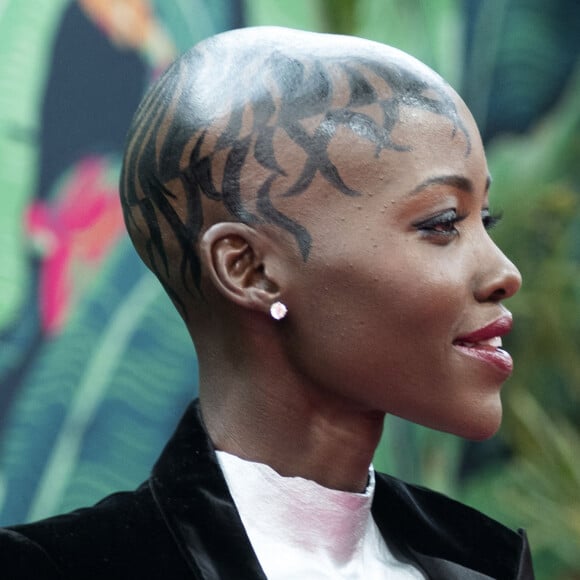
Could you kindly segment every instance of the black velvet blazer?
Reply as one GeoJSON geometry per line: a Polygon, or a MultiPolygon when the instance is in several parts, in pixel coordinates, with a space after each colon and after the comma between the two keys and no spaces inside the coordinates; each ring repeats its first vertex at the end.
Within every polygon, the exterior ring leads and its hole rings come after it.
{"type": "MultiPolygon", "coordinates": [[[[153,470],[150,478],[135,491],[111,495],[94,506],[34,523],[0,530],[0,578],[7,580],[171,579],[242,580],[266,579],[250,544],[200,417],[198,403],[192,403],[153,470]]],[[[448,498],[420,487],[412,486],[385,475],[377,474],[375,496],[372,508],[373,516],[391,550],[401,559],[413,562],[432,580],[534,579],[529,550],[524,532],[515,533],[478,512],[448,498]]]]}

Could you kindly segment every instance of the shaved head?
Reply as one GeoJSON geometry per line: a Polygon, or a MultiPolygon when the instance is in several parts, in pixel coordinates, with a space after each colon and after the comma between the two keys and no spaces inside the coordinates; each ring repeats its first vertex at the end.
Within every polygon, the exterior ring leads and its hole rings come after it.
{"type": "Polygon", "coordinates": [[[249,28],[209,38],[180,57],[147,93],[130,128],[121,181],[121,194],[127,228],[138,252],[166,289],[184,319],[195,346],[199,364],[200,401],[208,430],[215,447],[269,465],[284,475],[302,475],[336,489],[360,490],[364,485],[386,412],[427,426],[478,440],[496,431],[501,417],[500,387],[510,370],[506,358],[482,340],[482,357],[497,357],[489,364],[463,351],[472,349],[470,336],[505,316],[499,301],[514,294],[521,284],[518,271],[492,242],[487,230],[494,221],[489,210],[489,174],[483,145],[475,121],[460,97],[431,69],[400,50],[362,39],[275,28],[249,28]],[[333,460],[351,439],[355,457],[350,474],[333,460]],[[283,319],[271,314],[271,308],[281,303],[287,312],[283,319]]]}
{"type": "Polygon", "coordinates": [[[426,111],[447,120],[464,137],[466,156],[470,153],[471,139],[457,111],[457,97],[447,84],[426,66],[396,49],[361,39],[267,27],[232,31],[207,39],[180,57],[148,92],[134,117],[128,137],[121,181],[121,197],[128,231],[141,257],[158,278],[182,313],[186,314],[186,301],[199,295],[203,269],[199,254],[200,236],[216,222],[239,222],[254,227],[268,225],[289,236],[303,261],[308,261],[313,237],[298,212],[285,212],[286,201],[308,196],[315,182],[322,180],[338,197],[358,197],[361,192],[344,178],[345,154],[338,163],[328,152],[336,132],[348,130],[354,138],[369,143],[376,158],[385,150],[403,154],[413,147],[398,128],[402,109],[426,111]]]}

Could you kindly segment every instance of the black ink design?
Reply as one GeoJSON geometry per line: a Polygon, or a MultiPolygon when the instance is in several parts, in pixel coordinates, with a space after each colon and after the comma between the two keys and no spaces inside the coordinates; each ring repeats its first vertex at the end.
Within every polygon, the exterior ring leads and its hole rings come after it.
{"type": "Polygon", "coordinates": [[[191,293],[189,279],[199,291],[201,271],[195,247],[204,225],[203,198],[221,203],[233,219],[248,224],[266,223],[276,225],[294,237],[304,260],[308,259],[311,243],[310,233],[299,223],[280,212],[272,201],[271,191],[278,178],[293,178],[277,158],[274,141],[277,134],[285,134],[305,155],[304,166],[296,168],[296,177],[284,191],[277,190],[282,197],[298,196],[306,192],[316,175],[320,175],[341,194],[354,197],[360,194],[345,183],[328,154],[329,144],[340,127],[347,127],[355,136],[374,144],[376,157],[385,149],[403,152],[411,150],[407,144],[394,142],[392,132],[399,122],[402,107],[418,108],[449,119],[455,129],[465,135],[469,155],[470,140],[446,86],[429,84],[408,70],[393,63],[382,63],[362,58],[316,60],[312,58],[296,59],[276,51],[256,67],[260,55],[232,56],[232,63],[223,63],[212,94],[215,104],[199,98],[197,89],[202,77],[207,79],[207,64],[200,52],[194,49],[176,62],[147,95],[137,112],[129,134],[121,181],[122,200],[127,226],[136,244],[143,249],[149,266],[161,280],[173,300],[186,312],[174,285],[177,271],[182,285],[191,293]],[[254,211],[246,207],[241,189],[241,174],[250,158],[267,172],[261,183],[255,183],[254,211]],[[346,107],[333,106],[333,93],[340,79],[351,93],[346,107]],[[214,159],[220,153],[226,160],[220,184],[212,172],[214,159]],[[356,108],[375,104],[382,113],[381,123],[356,108]],[[373,83],[373,76],[382,79],[390,89],[387,96],[380,95],[373,83]],[[167,248],[168,230],[180,249],[170,255],[167,248]],[[228,105],[229,117],[218,136],[217,124],[225,116],[219,112],[228,105]],[[186,193],[185,208],[174,190],[178,182],[186,193]],[[215,135],[215,144],[210,151],[207,143],[209,135],[215,135]],[[249,113],[252,120],[251,127],[243,124],[249,113]],[[184,163],[184,155],[189,148],[191,153],[184,163]],[[169,261],[181,260],[172,267],[169,261]]]}

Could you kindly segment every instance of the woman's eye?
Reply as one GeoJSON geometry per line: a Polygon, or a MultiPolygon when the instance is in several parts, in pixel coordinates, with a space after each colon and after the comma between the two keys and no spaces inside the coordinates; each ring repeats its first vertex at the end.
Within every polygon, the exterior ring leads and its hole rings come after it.
{"type": "Polygon", "coordinates": [[[494,228],[501,220],[503,216],[502,216],[501,212],[497,213],[493,213],[487,208],[482,210],[481,214],[482,222],[486,230],[490,230],[494,228]]]}
{"type": "Polygon", "coordinates": [[[415,228],[427,236],[435,236],[441,239],[439,241],[447,241],[448,238],[459,235],[456,225],[466,217],[458,215],[456,209],[451,209],[421,222],[414,224],[415,228]]]}

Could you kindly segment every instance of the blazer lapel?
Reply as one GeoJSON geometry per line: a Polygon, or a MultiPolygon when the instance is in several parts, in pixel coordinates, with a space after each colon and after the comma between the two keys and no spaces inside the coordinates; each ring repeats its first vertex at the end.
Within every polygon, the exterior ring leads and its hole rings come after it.
{"type": "Polygon", "coordinates": [[[155,466],[150,481],[150,486],[158,506],[178,545],[194,574],[194,578],[206,580],[221,580],[225,578],[235,578],[239,580],[267,580],[254,552],[217,461],[213,448],[203,425],[198,403],[193,403],[187,410],[176,431],[155,466]]]}
{"type": "MultiPolygon", "coordinates": [[[[409,551],[430,580],[495,580],[495,578],[445,559],[429,556],[416,552],[411,549],[409,551]]],[[[513,580],[534,580],[534,576],[530,551],[528,542],[526,540],[522,551],[519,568],[513,580]]],[[[522,530],[521,533],[525,535],[522,530]]]]}
{"type": "Polygon", "coordinates": [[[425,572],[430,580],[534,580],[529,548],[525,534],[521,531],[517,533],[471,508],[442,495],[418,486],[409,485],[383,474],[377,474],[375,496],[373,504],[373,517],[390,549],[400,559],[412,562],[425,572]]]}
{"type": "Polygon", "coordinates": [[[523,549],[521,555],[518,572],[517,580],[534,580],[533,566],[530,547],[527,538],[526,534],[524,530],[520,529],[519,533],[523,539],[523,549]]]}
{"type": "Polygon", "coordinates": [[[430,580],[495,580],[490,576],[486,575],[453,562],[440,558],[429,556],[410,550],[415,560],[430,580]]]}

